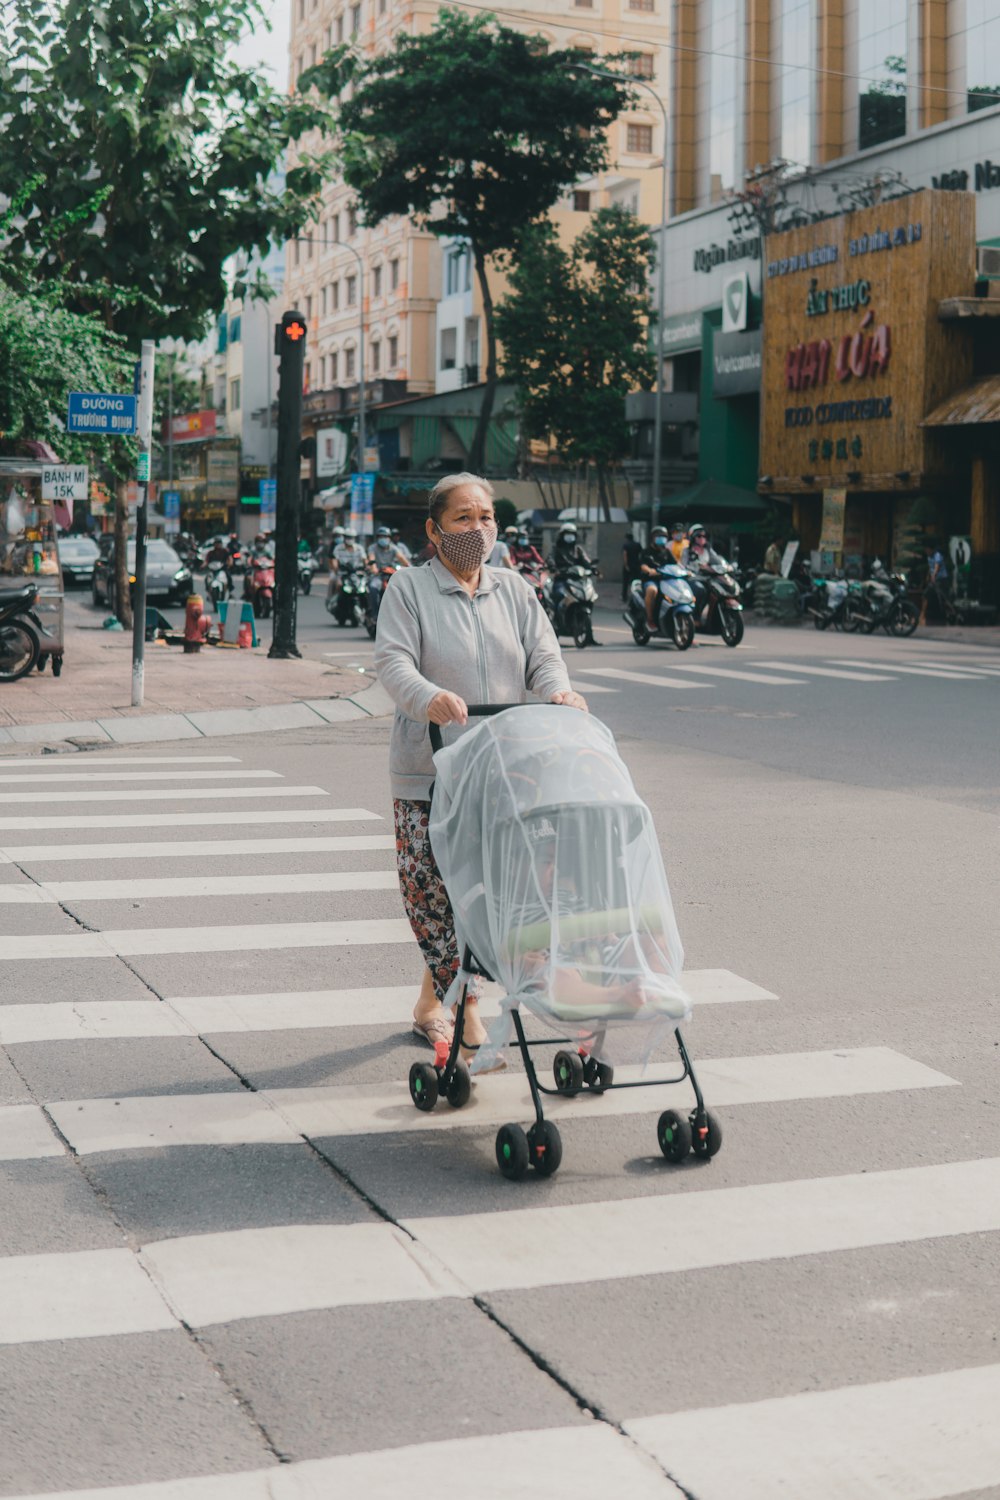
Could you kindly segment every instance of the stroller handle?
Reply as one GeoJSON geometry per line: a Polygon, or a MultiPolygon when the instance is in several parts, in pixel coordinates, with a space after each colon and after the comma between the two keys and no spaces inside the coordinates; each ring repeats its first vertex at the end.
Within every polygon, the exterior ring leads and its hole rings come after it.
{"type": "MultiPolygon", "coordinates": [[[[524,705],[509,704],[489,704],[467,705],[467,710],[469,717],[485,717],[502,713],[508,709],[524,705]]],[[[440,725],[430,722],[429,731],[432,753],[435,754],[443,748],[443,739],[440,725]]]]}

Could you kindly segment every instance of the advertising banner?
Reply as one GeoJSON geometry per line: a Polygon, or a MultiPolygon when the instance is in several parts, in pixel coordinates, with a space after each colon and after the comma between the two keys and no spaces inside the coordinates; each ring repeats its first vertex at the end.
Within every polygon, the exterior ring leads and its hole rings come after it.
{"type": "Polygon", "coordinates": [[[368,473],[362,474],[356,473],[351,475],[351,526],[359,536],[366,537],[373,532],[373,512],[374,474],[368,473]]]}
{"type": "Polygon", "coordinates": [[[348,437],[336,426],[317,430],[316,473],[318,479],[334,478],[342,473],[346,463],[348,437]]]}

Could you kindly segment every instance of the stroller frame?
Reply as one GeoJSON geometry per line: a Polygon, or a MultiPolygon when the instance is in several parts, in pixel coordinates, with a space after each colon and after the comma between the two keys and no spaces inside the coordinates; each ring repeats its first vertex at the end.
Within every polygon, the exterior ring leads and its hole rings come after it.
{"type": "MultiPolygon", "coordinates": [[[[606,1026],[575,1037],[527,1038],[518,1005],[510,1011],[516,1038],[506,1045],[519,1050],[527,1077],[536,1120],[527,1131],[514,1122],[500,1126],[496,1139],[496,1161],[502,1174],[513,1181],[522,1178],[530,1165],[540,1177],[553,1176],[562,1161],[562,1142],[556,1125],[544,1116],[542,1096],[575,1096],[586,1088],[598,1095],[610,1090],[677,1085],[690,1079],[696,1106],[686,1116],[670,1108],[662,1112],[657,1123],[657,1142],[665,1159],[678,1164],[691,1153],[708,1161],[721,1148],[722,1132],[718,1119],[707,1110],[700,1086],[679,1026],[673,1029],[682,1069],[676,1076],[615,1082],[613,1065],[597,1060],[592,1053],[603,1046],[606,1026]],[[557,1051],[553,1064],[555,1086],[540,1083],[531,1049],[541,1046],[571,1047],[572,1051],[557,1051]]],[[[471,1096],[471,1074],[461,1052],[470,976],[494,979],[466,945],[461,968],[466,977],[456,1006],[455,1025],[451,1043],[437,1042],[434,1062],[414,1062],[409,1073],[409,1090],[414,1105],[423,1112],[432,1111],[442,1094],[453,1108],[461,1108],[471,1096]]],[[[493,715],[513,705],[469,705],[469,717],[493,715]]],[[[431,747],[436,753],[443,745],[439,726],[430,724],[431,747]]]]}

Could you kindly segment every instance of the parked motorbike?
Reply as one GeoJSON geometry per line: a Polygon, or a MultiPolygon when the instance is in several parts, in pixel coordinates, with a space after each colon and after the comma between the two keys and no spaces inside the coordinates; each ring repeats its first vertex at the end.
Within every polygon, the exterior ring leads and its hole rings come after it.
{"type": "Polygon", "coordinates": [[[646,578],[636,579],[631,584],[626,608],[623,617],[632,630],[634,642],[640,646],[648,645],[652,635],[672,641],[678,650],[686,650],[693,644],[695,595],[688,582],[689,573],[677,563],[663,563],[658,570],[660,598],[656,628],[652,633],[649,628],[644,595],[650,580],[646,578]]]}
{"type": "Polygon", "coordinates": [[[365,612],[364,623],[369,639],[375,639],[379,609],[386,586],[396,570],[392,567],[383,567],[373,570],[368,579],[365,597],[365,612]],[[377,589],[372,586],[374,580],[378,580],[380,585],[377,589]]]}
{"type": "Polygon", "coordinates": [[[363,569],[359,566],[352,568],[346,565],[341,567],[339,578],[332,576],[326,603],[327,610],[334,618],[338,626],[351,626],[358,627],[364,624],[367,592],[367,578],[363,569]]]}
{"type": "MultiPolygon", "coordinates": [[[[743,639],[745,627],[740,587],[732,564],[724,562],[717,566],[702,564],[693,576],[701,586],[702,600],[695,613],[695,627],[701,634],[720,634],[726,647],[737,647],[743,639]]],[[[695,588],[696,601],[700,591],[695,588]]]]}
{"type": "Polygon", "coordinates": [[[232,591],[232,584],[225,564],[221,560],[217,559],[207,564],[205,579],[205,592],[217,611],[219,603],[230,598],[232,591]]]}
{"type": "Polygon", "coordinates": [[[255,618],[269,618],[273,609],[275,582],[274,561],[265,555],[256,555],[251,558],[244,576],[244,585],[243,598],[251,603],[255,618]]]}
{"type": "Polygon", "coordinates": [[[593,579],[597,571],[596,565],[574,564],[564,571],[548,578],[543,585],[542,601],[557,635],[570,636],[579,650],[592,642],[592,611],[599,597],[593,579]],[[554,587],[557,580],[565,583],[565,591],[557,604],[554,597],[554,587]]]}
{"type": "MultiPolygon", "coordinates": [[[[33,609],[38,597],[38,588],[31,583],[0,595],[0,682],[12,682],[29,674],[38,662],[42,639],[49,634],[33,609]]],[[[55,657],[52,668],[55,672],[55,657]]]]}
{"type": "Polygon", "coordinates": [[[886,634],[905,638],[913,634],[918,625],[919,613],[915,605],[907,596],[907,579],[904,573],[888,573],[877,559],[873,565],[870,578],[864,582],[847,607],[858,628],[868,635],[881,625],[886,634]]]}

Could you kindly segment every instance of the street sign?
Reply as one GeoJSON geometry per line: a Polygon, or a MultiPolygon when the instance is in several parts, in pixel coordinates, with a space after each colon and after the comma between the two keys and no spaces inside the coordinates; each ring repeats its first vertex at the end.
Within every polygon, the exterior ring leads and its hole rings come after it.
{"type": "Polygon", "coordinates": [[[368,536],[372,530],[373,500],[375,474],[370,473],[354,473],[351,477],[350,505],[351,509],[351,526],[361,536],[368,536]]]}
{"type": "Polygon", "coordinates": [[[160,508],[164,518],[164,530],[166,534],[177,534],[180,529],[180,517],[181,495],[178,490],[164,490],[160,497],[160,508]]]}
{"type": "Polygon", "coordinates": [[[141,482],[148,482],[150,475],[150,454],[147,452],[140,452],[137,459],[137,479],[141,482]]]}
{"type": "Polygon", "coordinates": [[[83,502],[87,500],[89,488],[89,476],[87,467],[83,466],[60,465],[42,468],[42,496],[43,500],[83,502]]]}
{"type": "Polygon", "coordinates": [[[277,483],[276,479],[263,479],[259,481],[261,514],[262,519],[265,515],[273,516],[276,511],[276,497],[277,483]]]}
{"type": "Polygon", "coordinates": [[[69,394],[66,430],[72,432],[111,435],[124,435],[137,431],[138,397],[111,393],[87,393],[73,392],[69,394]]]}

